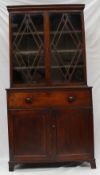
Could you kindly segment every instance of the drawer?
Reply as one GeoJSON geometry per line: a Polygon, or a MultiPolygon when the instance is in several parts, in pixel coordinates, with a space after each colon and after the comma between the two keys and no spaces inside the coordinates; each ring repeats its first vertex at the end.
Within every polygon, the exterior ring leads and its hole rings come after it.
{"type": "Polygon", "coordinates": [[[24,108],[41,107],[46,107],[61,106],[91,106],[91,94],[89,90],[87,89],[83,90],[79,89],[81,90],[62,90],[44,91],[31,91],[27,92],[19,91],[13,91],[8,93],[8,107],[11,108],[24,108]]]}

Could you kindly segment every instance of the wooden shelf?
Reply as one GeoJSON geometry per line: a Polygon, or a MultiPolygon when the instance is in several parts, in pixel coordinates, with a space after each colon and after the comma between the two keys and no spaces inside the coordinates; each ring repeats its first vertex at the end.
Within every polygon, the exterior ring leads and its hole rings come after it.
{"type": "MultiPolygon", "coordinates": [[[[24,55],[35,54],[36,54],[40,51],[37,50],[33,50],[29,51],[14,51],[13,53],[21,55],[20,54],[24,55]]],[[[43,53],[43,52],[44,51],[40,52],[43,53]]]]}
{"type": "Polygon", "coordinates": [[[45,69],[45,67],[43,66],[36,66],[38,67],[34,66],[28,66],[26,67],[14,67],[13,70],[21,70],[21,69],[23,70],[26,69],[24,70],[29,69],[45,69]]]}
{"type": "Polygon", "coordinates": [[[45,33],[41,31],[36,31],[38,32],[19,32],[19,33],[17,32],[13,32],[13,34],[14,36],[19,35],[38,35],[36,34],[43,35],[45,33]]]}
{"type": "MultiPolygon", "coordinates": [[[[14,36],[19,35],[35,35],[40,34],[38,35],[43,35],[45,33],[42,31],[39,31],[35,32],[18,32],[20,33],[16,32],[13,32],[13,34],[14,36]]],[[[54,31],[50,32],[51,35],[58,34],[62,32],[62,34],[76,33],[81,33],[81,30],[77,30],[73,31],[62,31],[64,32],[60,31],[58,32],[54,31]]]]}
{"type": "MultiPolygon", "coordinates": [[[[34,66],[27,67],[29,66],[25,67],[14,67],[13,70],[19,70],[23,69],[21,70],[28,69],[45,69],[45,67],[43,66],[36,66],[38,67],[34,66]]],[[[85,66],[81,65],[76,65],[78,66],[74,65],[70,66],[71,65],[65,65],[63,66],[51,66],[51,69],[56,69],[63,68],[67,68],[71,67],[74,68],[72,67],[82,68],[85,66]]]]}
{"type": "Polygon", "coordinates": [[[73,68],[74,67],[79,68],[83,68],[85,66],[81,65],[76,65],[78,66],[74,65],[65,65],[63,66],[51,66],[51,70],[52,69],[65,68],[73,68]]]}
{"type": "Polygon", "coordinates": [[[70,30],[68,31],[62,31],[64,32],[60,31],[56,32],[57,31],[50,32],[50,34],[57,34],[61,33],[64,34],[77,33],[82,33],[82,31],[80,30],[72,30],[74,31],[70,30]]]}
{"type": "Polygon", "coordinates": [[[52,53],[57,53],[55,52],[60,53],[71,53],[79,51],[82,51],[82,49],[60,49],[58,50],[54,51],[56,50],[51,50],[52,53]]]}
{"type": "MultiPolygon", "coordinates": [[[[80,51],[82,52],[82,49],[60,49],[58,50],[54,51],[56,50],[51,50],[52,53],[57,53],[55,52],[60,53],[70,53],[80,51]]],[[[33,54],[36,54],[40,51],[36,50],[32,50],[30,51],[15,51],[12,53],[25,55],[33,54]]],[[[42,55],[44,51],[41,51],[41,53],[42,55]]]]}

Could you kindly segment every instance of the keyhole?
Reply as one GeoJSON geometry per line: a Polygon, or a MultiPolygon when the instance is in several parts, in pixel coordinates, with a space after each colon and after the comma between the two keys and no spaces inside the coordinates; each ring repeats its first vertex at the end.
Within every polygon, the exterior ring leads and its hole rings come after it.
{"type": "Polygon", "coordinates": [[[53,128],[57,127],[53,124],[52,127],[53,128]]]}

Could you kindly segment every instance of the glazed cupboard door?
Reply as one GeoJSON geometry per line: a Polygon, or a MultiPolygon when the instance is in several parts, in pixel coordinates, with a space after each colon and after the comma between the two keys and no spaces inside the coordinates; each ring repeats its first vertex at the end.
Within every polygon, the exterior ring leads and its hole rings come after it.
{"type": "Polygon", "coordinates": [[[17,161],[21,160],[22,162],[24,161],[28,162],[26,161],[32,162],[30,161],[35,161],[35,162],[47,160],[49,156],[49,140],[48,142],[49,135],[48,126],[49,118],[48,114],[45,110],[39,109],[33,111],[31,110],[15,110],[9,111],[9,119],[8,117],[9,125],[9,132],[13,133],[12,140],[10,144],[13,145],[14,159],[16,161],[17,161]]]}
{"type": "Polygon", "coordinates": [[[10,25],[11,33],[10,40],[11,40],[10,44],[11,50],[10,49],[11,65],[11,81],[13,86],[35,86],[39,85],[39,86],[43,85],[68,84],[85,84],[86,82],[85,54],[84,34],[82,22],[83,18],[82,17],[82,13],[78,12],[63,11],[61,12],[49,12],[35,12],[27,13],[29,12],[19,13],[12,13],[10,16],[10,25]]]}
{"type": "Polygon", "coordinates": [[[84,79],[86,78],[85,71],[85,59],[83,42],[84,38],[83,36],[82,21],[82,14],[79,12],[69,12],[66,11],[62,12],[50,13],[49,17],[50,23],[50,36],[51,56],[51,79],[53,84],[60,84],[85,83],[86,80],[84,79]]]}
{"type": "Polygon", "coordinates": [[[57,160],[61,161],[62,160],[81,160],[81,158],[85,160],[88,157],[90,157],[91,159],[92,155],[91,154],[93,149],[92,144],[93,146],[93,141],[92,134],[93,136],[92,129],[92,113],[90,109],[83,109],[75,108],[77,109],[72,109],[68,108],[70,109],[58,109],[55,114],[56,114],[56,133],[57,137],[56,139],[57,143],[56,148],[57,148],[56,152],[57,156],[57,160]]]}
{"type": "Polygon", "coordinates": [[[11,34],[10,38],[11,42],[11,67],[11,77],[12,85],[14,86],[18,86],[18,85],[22,86],[27,86],[40,84],[44,84],[45,82],[45,70],[44,51],[44,20],[43,13],[29,13],[25,12],[27,13],[14,13],[10,15],[10,22],[11,34]]]}

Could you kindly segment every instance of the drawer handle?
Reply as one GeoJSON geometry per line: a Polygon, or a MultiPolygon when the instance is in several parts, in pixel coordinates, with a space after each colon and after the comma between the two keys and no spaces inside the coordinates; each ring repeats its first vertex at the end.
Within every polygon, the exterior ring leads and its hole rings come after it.
{"type": "Polygon", "coordinates": [[[28,97],[26,98],[25,99],[26,103],[32,103],[32,98],[28,97]]]}
{"type": "Polygon", "coordinates": [[[73,102],[77,99],[73,96],[69,96],[68,98],[68,102],[73,102]]]}

